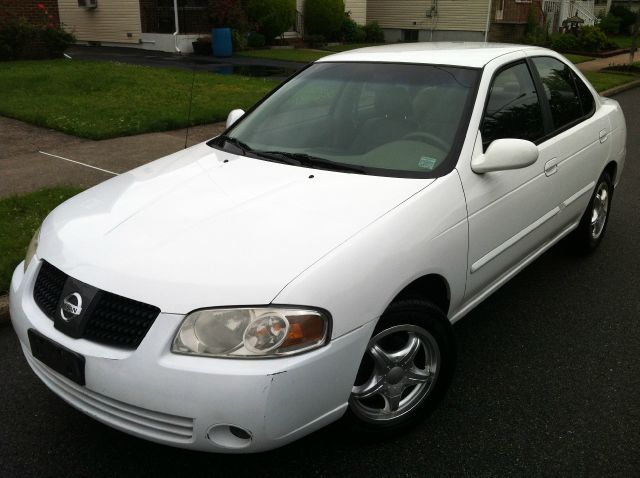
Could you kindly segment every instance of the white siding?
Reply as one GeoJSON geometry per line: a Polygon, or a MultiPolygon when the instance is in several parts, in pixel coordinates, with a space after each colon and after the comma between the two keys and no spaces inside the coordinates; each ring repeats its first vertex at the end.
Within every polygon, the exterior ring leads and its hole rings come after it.
{"type": "Polygon", "coordinates": [[[484,31],[487,16],[488,0],[368,0],[367,11],[367,21],[377,21],[384,28],[449,30],[470,31],[484,31]],[[431,12],[433,5],[437,5],[437,13],[431,17],[426,16],[431,12]]]}
{"type": "Polygon", "coordinates": [[[74,34],[79,41],[93,41],[127,43],[138,43],[141,33],[141,29],[139,0],[98,0],[98,8],[90,10],[79,7],[77,0],[58,0],[60,18],[66,29],[74,34]],[[126,36],[131,33],[131,37],[126,36]]]}
{"type": "Polygon", "coordinates": [[[345,11],[351,11],[351,18],[357,23],[363,25],[367,22],[367,0],[345,0],[345,11]]]}

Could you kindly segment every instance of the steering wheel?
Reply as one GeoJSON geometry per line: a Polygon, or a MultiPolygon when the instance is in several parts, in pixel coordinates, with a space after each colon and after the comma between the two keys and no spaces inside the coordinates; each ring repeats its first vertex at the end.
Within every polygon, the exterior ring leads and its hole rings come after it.
{"type": "Polygon", "coordinates": [[[419,141],[438,147],[447,153],[451,147],[451,145],[447,143],[442,139],[432,134],[424,132],[419,131],[417,132],[413,132],[406,135],[401,139],[406,140],[415,140],[419,141]]]}

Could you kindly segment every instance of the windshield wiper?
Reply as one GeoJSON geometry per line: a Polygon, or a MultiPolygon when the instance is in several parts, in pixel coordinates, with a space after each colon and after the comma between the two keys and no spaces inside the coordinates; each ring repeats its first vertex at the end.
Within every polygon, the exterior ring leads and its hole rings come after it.
{"type": "Polygon", "coordinates": [[[276,151],[262,151],[253,149],[245,143],[233,137],[226,135],[219,135],[215,140],[215,144],[224,150],[225,145],[230,144],[237,148],[243,156],[251,157],[268,161],[283,163],[296,166],[305,166],[314,168],[348,172],[362,174],[366,174],[366,170],[358,166],[345,164],[322,158],[316,157],[303,153],[276,151]]]}
{"type": "Polygon", "coordinates": [[[245,143],[233,137],[226,135],[219,135],[215,140],[215,144],[224,150],[226,144],[230,144],[237,148],[243,156],[266,160],[267,161],[278,162],[297,166],[301,166],[301,162],[297,160],[281,154],[273,154],[265,152],[253,150],[252,148],[245,143]]]}
{"type": "Polygon", "coordinates": [[[288,159],[297,163],[297,165],[310,167],[314,168],[348,172],[362,174],[366,174],[365,168],[359,166],[346,164],[333,161],[326,159],[313,156],[303,153],[286,152],[276,151],[253,151],[260,156],[268,156],[272,158],[277,158],[288,159]]]}
{"type": "Polygon", "coordinates": [[[222,148],[227,144],[231,144],[241,151],[241,154],[246,155],[247,153],[252,151],[251,147],[237,139],[226,135],[221,135],[215,138],[216,144],[222,148]]]}

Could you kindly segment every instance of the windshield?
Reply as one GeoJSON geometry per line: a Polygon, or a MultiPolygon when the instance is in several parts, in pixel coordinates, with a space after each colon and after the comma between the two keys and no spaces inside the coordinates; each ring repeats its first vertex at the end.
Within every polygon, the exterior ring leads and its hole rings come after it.
{"type": "MultiPolygon", "coordinates": [[[[478,74],[477,70],[446,66],[376,63],[328,63],[314,64],[286,83],[232,128],[223,138],[236,145],[242,145],[241,155],[250,151],[263,159],[274,160],[287,158],[290,163],[314,167],[314,159],[317,167],[341,169],[335,165],[349,165],[353,171],[375,174],[399,173],[403,176],[437,176],[450,170],[446,165],[450,156],[457,153],[459,139],[468,120],[468,105],[472,98],[478,74]]],[[[213,142],[212,146],[220,147],[225,145],[213,142]]]]}

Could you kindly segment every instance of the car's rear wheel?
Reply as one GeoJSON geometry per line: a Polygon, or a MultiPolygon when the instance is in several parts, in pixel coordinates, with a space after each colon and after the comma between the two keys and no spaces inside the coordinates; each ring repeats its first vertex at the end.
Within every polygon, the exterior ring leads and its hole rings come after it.
{"type": "Polygon", "coordinates": [[[383,315],[368,344],[353,387],[349,402],[349,418],[357,427],[388,432],[403,428],[427,417],[440,402],[451,381],[455,367],[456,357],[455,340],[450,322],[440,310],[429,302],[416,300],[404,300],[392,304],[383,315]]]}
{"type": "Polygon", "coordinates": [[[605,234],[611,208],[611,202],[613,194],[613,183],[609,172],[604,172],[597,181],[595,189],[588,206],[584,214],[578,227],[574,232],[573,236],[574,242],[580,251],[584,253],[588,253],[596,249],[602,240],[605,234]]]}

